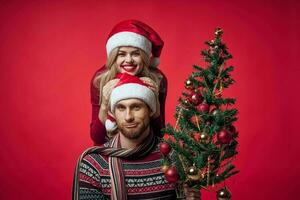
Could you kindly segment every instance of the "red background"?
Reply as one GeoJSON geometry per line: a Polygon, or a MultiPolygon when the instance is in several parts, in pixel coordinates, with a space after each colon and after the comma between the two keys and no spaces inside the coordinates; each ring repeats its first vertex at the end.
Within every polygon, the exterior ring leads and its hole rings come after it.
{"type": "MultiPolygon", "coordinates": [[[[296,52],[299,52],[299,22],[297,22],[299,6],[296,0],[276,1],[214,1],[187,0],[183,1],[157,0],[147,2],[133,0],[129,1],[106,0],[99,1],[1,1],[0,6],[0,57],[1,77],[0,81],[1,95],[1,115],[0,160],[1,166],[0,199],[70,199],[73,171],[77,157],[84,149],[92,144],[89,135],[89,126],[91,111],[89,100],[89,81],[94,72],[106,60],[105,41],[112,26],[121,20],[133,18],[146,22],[160,33],[166,43],[161,58],[161,68],[169,79],[169,90],[166,108],[166,117],[168,122],[174,123],[173,115],[177,99],[183,89],[183,82],[191,72],[191,65],[202,63],[199,53],[204,47],[204,41],[212,38],[214,28],[220,26],[225,30],[223,38],[234,58],[228,63],[236,67],[232,75],[237,83],[226,91],[225,95],[237,98],[237,107],[239,111],[239,120],[236,124],[240,134],[239,141],[239,154],[235,163],[241,172],[228,182],[234,200],[296,199],[300,172],[297,155],[299,138],[296,121],[300,111],[298,106],[299,94],[299,66],[296,62],[296,52]]],[[[203,199],[215,199],[214,195],[203,191],[203,199]]]]}

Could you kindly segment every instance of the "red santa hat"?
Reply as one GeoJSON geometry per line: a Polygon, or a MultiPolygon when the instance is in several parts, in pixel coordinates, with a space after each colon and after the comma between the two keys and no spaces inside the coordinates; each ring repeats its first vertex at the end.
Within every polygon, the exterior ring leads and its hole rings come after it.
{"type": "Polygon", "coordinates": [[[113,28],[108,37],[106,45],[107,55],[109,55],[114,48],[122,46],[131,46],[139,48],[143,50],[151,57],[151,61],[150,65],[154,67],[158,66],[159,62],[159,59],[164,43],[160,37],[151,27],[144,23],[136,20],[127,20],[119,23],[113,28]]]}
{"type": "Polygon", "coordinates": [[[155,92],[150,88],[152,87],[148,85],[142,81],[142,80],[135,76],[126,73],[122,73],[117,75],[117,78],[121,79],[119,81],[113,89],[110,96],[110,105],[108,115],[105,124],[107,131],[112,131],[116,129],[117,128],[114,116],[114,112],[116,104],[120,101],[123,100],[132,98],[136,98],[141,100],[147,104],[150,107],[151,111],[151,116],[155,113],[156,113],[157,104],[157,100],[155,92]]]}

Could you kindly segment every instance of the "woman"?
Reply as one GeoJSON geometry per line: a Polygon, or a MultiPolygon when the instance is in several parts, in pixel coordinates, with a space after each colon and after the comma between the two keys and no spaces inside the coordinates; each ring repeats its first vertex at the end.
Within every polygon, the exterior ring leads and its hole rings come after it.
{"type": "Polygon", "coordinates": [[[142,22],[135,20],[127,20],[119,23],[113,28],[109,35],[106,45],[107,54],[108,58],[105,66],[96,71],[92,79],[91,84],[92,120],[90,126],[90,134],[95,145],[100,145],[106,142],[107,131],[105,126],[105,122],[107,118],[108,106],[108,99],[111,90],[117,82],[116,77],[118,73],[126,73],[141,77],[146,82],[148,81],[146,77],[154,80],[159,89],[160,115],[155,116],[151,121],[152,126],[159,130],[164,127],[165,119],[165,101],[167,93],[167,80],[165,76],[157,67],[159,63],[159,58],[163,46],[163,42],[157,33],[150,27],[142,22]]]}

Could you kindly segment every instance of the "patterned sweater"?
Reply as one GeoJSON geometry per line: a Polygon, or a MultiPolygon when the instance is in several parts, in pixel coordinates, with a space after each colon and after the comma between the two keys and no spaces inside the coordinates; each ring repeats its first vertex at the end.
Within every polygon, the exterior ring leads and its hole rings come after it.
{"type": "MultiPolygon", "coordinates": [[[[142,199],[157,199],[172,200],[176,199],[175,186],[167,182],[161,169],[161,155],[157,146],[155,150],[144,158],[136,160],[122,160],[127,191],[128,197],[129,200],[142,199]]],[[[111,189],[110,175],[109,170],[108,157],[97,154],[90,154],[85,156],[80,165],[79,184],[79,200],[89,200],[110,199],[111,189]]]]}

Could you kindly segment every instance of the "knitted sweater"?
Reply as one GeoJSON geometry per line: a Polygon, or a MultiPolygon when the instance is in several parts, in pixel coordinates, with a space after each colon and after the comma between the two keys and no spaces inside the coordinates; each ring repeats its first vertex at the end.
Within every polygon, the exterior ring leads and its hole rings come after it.
{"type": "MultiPolygon", "coordinates": [[[[161,169],[161,155],[157,146],[155,150],[145,157],[137,160],[122,160],[128,199],[130,200],[153,199],[176,200],[175,185],[167,182],[161,169]]],[[[110,199],[111,189],[111,185],[108,161],[108,157],[97,154],[89,154],[84,157],[79,169],[80,172],[79,177],[79,200],[89,200],[110,199]]]]}
{"type": "MultiPolygon", "coordinates": [[[[105,72],[106,69],[105,64],[104,66],[97,70],[91,80],[90,91],[91,96],[92,112],[92,117],[90,125],[90,135],[94,143],[94,145],[101,145],[105,143],[106,141],[105,136],[106,138],[106,129],[103,123],[98,118],[100,106],[99,102],[100,92],[98,88],[96,88],[93,82],[96,76],[97,76],[105,72]]],[[[165,103],[167,92],[167,79],[165,75],[158,69],[156,69],[159,74],[162,76],[158,77],[161,79],[159,91],[160,112],[160,116],[154,119],[151,119],[151,128],[152,126],[155,132],[159,132],[164,126],[165,122],[165,103]]]]}

